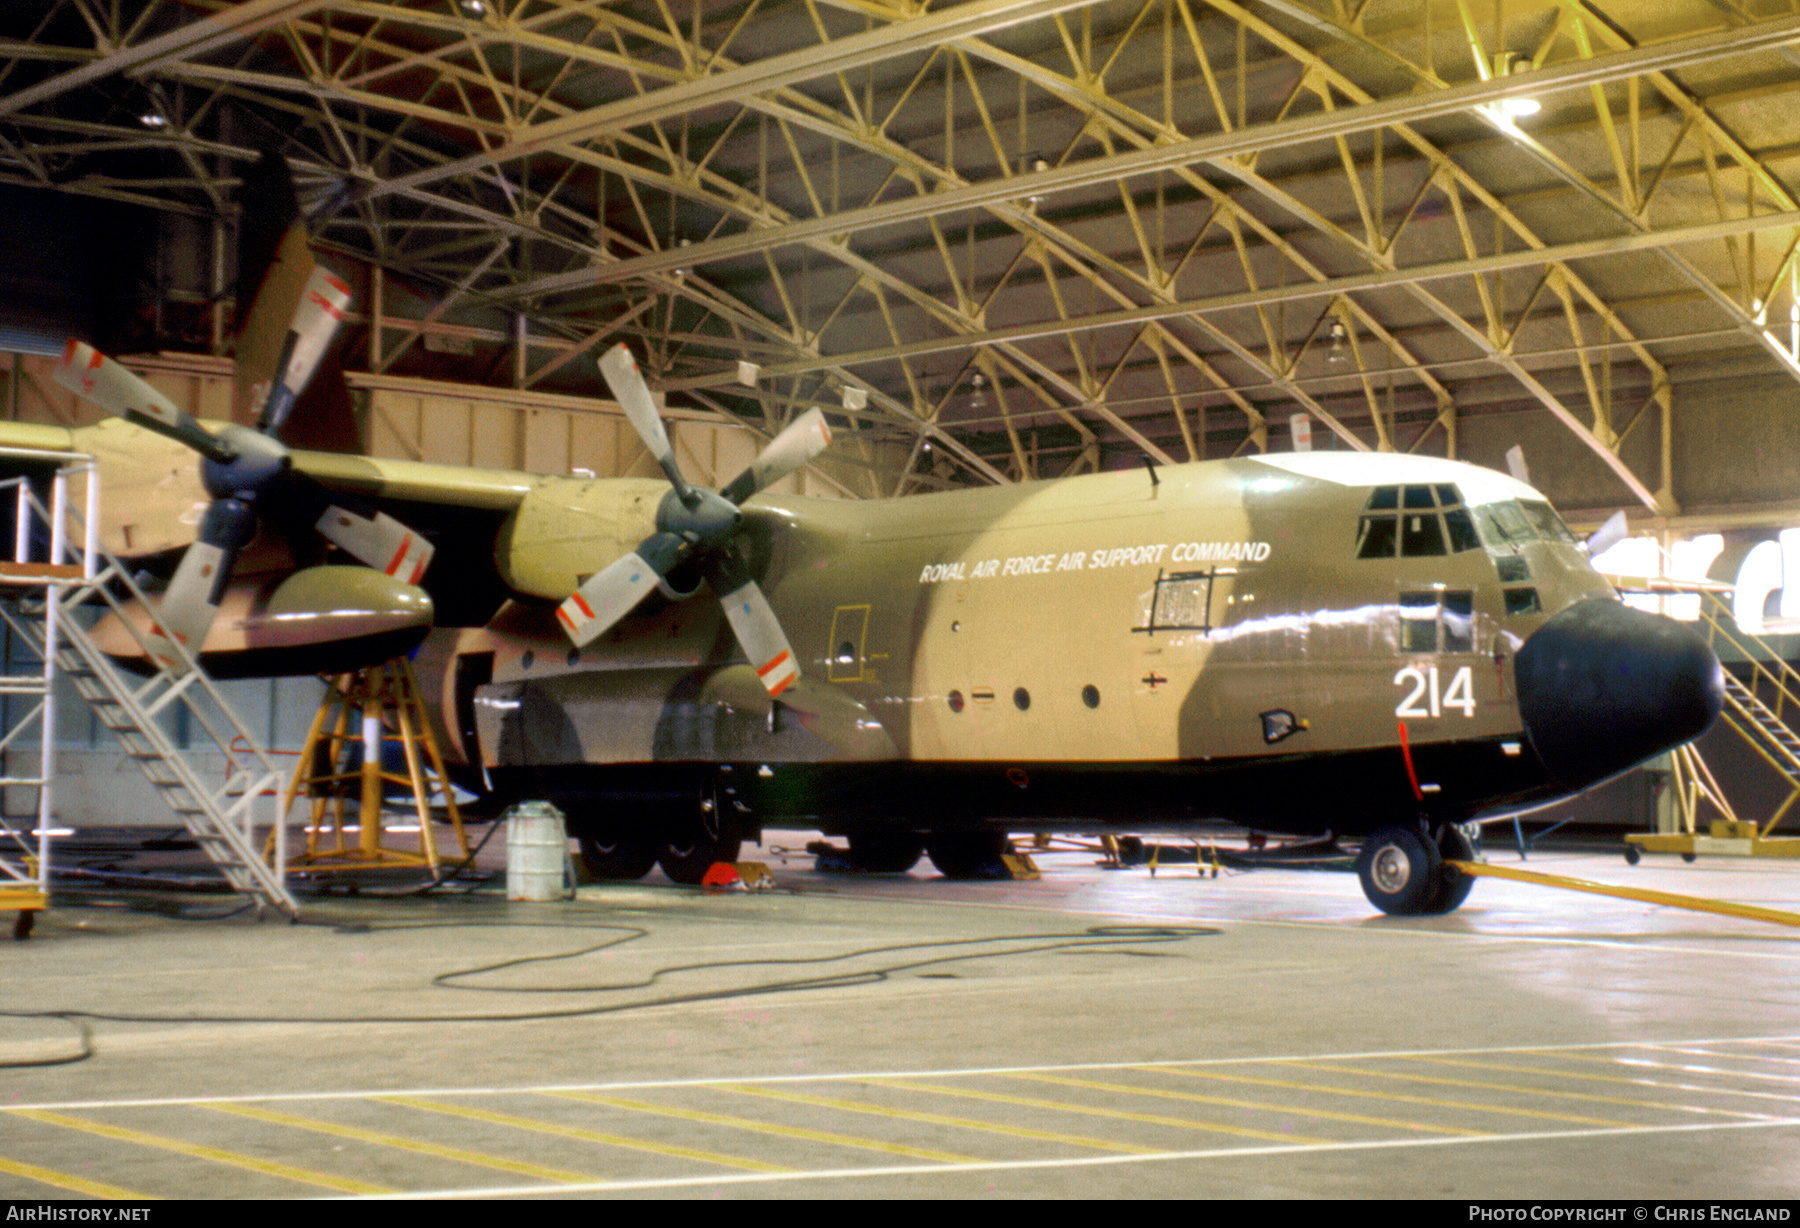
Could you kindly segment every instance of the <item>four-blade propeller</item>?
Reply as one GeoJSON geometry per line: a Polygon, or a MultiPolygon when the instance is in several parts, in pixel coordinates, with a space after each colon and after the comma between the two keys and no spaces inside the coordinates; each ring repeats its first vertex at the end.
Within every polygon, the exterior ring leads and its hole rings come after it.
{"type": "Polygon", "coordinates": [[[817,408],[795,420],[769,443],[744,472],[717,493],[691,486],[680,472],[667,434],[648,389],[628,348],[623,343],[610,350],[598,364],[616,400],[673,486],[657,508],[656,531],[628,553],[588,579],[559,608],[559,618],[577,648],[592,642],[636,607],[678,565],[693,560],[715,591],[737,640],[771,696],[783,695],[800,676],[792,649],[761,588],[749,572],[734,542],[743,517],[738,505],[819,455],[830,443],[830,430],[817,408]]]}
{"type": "MultiPolygon", "coordinates": [[[[237,556],[255,535],[260,514],[278,510],[286,516],[304,515],[322,535],[362,562],[408,583],[417,584],[433,556],[430,542],[395,519],[371,507],[344,507],[315,480],[292,469],[289,450],[274,436],[319,363],[349,301],[348,287],[325,270],[314,268],[294,315],[274,382],[263,402],[258,430],[231,423],[213,434],[138,376],[80,341],[70,341],[55,374],[55,381],[103,409],[165,435],[202,454],[201,478],[212,500],[161,601],[160,616],[172,635],[197,656],[216,616],[237,556]]],[[[185,668],[181,652],[156,653],[165,667],[185,668]]]]}

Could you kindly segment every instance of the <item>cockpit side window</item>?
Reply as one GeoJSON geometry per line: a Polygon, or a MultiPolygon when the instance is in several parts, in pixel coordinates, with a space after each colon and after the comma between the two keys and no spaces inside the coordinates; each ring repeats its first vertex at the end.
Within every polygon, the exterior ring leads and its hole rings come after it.
{"type": "Polygon", "coordinates": [[[1482,536],[1490,547],[1523,544],[1537,540],[1537,534],[1516,503],[1506,501],[1478,506],[1474,511],[1482,536]]]}
{"type": "Polygon", "coordinates": [[[1436,557],[1481,547],[1469,509],[1463,507],[1461,493],[1453,483],[1377,487],[1371,492],[1358,528],[1357,558],[1436,557]]]}
{"type": "Polygon", "coordinates": [[[1519,506],[1544,540],[1561,542],[1572,545],[1577,544],[1575,536],[1547,502],[1520,500],[1519,506]]]}

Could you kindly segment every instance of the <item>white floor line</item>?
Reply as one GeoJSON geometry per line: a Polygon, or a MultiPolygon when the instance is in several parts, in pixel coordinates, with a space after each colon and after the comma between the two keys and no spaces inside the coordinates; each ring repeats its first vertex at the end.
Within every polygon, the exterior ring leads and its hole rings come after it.
{"type": "Polygon", "coordinates": [[[489,1087],[370,1088],[350,1090],[183,1097],[32,1102],[0,1105],[0,1114],[17,1110],[76,1110],[239,1103],[259,1103],[352,1100],[399,1096],[423,1097],[520,1095],[569,1091],[605,1092],[610,1091],[695,1088],[735,1084],[761,1085],[897,1079],[973,1077],[993,1075],[1248,1065],[1303,1061],[1310,1062],[1636,1050],[1659,1050],[1692,1045],[1800,1044],[1800,1035],[1782,1034],[1769,1036],[1700,1038],[1446,1048],[1279,1054],[1215,1058],[1169,1059],[980,1067],[794,1074],[754,1074],[738,1076],[489,1087]]]}

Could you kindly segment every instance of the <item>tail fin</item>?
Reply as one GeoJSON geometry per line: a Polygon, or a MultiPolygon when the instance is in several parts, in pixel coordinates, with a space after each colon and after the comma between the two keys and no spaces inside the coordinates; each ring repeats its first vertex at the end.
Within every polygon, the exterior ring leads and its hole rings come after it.
{"type": "Polygon", "coordinates": [[[265,152],[244,179],[238,250],[238,288],[239,322],[232,421],[254,427],[277,374],[290,323],[314,268],[309,238],[286,161],[278,155],[265,152]]]}
{"type": "MultiPolygon", "coordinates": [[[[237,254],[239,319],[232,421],[256,428],[286,360],[290,328],[316,266],[310,245],[309,230],[287,162],[278,154],[266,151],[244,175],[240,197],[241,211],[237,254]]],[[[285,423],[275,427],[275,432],[292,447],[355,453],[362,450],[360,434],[334,346],[321,360],[285,423]]]]}

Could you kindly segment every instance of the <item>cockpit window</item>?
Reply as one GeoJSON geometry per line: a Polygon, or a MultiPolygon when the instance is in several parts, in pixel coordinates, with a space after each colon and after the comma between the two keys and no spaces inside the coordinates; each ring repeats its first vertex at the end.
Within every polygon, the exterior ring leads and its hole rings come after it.
{"type": "Polygon", "coordinates": [[[1376,487],[1371,493],[1358,529],[1357,558],[1436,557],[1481,547],[1469,510],[1463,507],[1460,492],[1454,484],[1443,484],[1376,487]]]}
{"type": "Polygon", "coordinates": [[[1547,502],[1519,500],[1519,506],[1545,541],[1558,541],[1573,545],[1577,539],[1547,502]]]}
{"type": "Polygon", "coordinates": [[[1517,504],[1510,500],[1476,507],[1474,511],[1482,536],[1490,547],[1521,544],[1537,540],[1538,535],[1517,504]]]}
{"type": "Polygon", "coordinates": [[[1406,514],[1401,517],[1402,529],[1401,554],[1406,557],[1425,556],[1440,556],[1446,553],[1439,518],[1433,514],[1406,514]]]}

